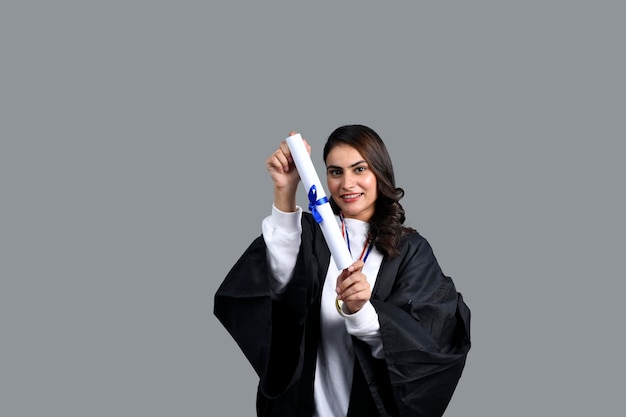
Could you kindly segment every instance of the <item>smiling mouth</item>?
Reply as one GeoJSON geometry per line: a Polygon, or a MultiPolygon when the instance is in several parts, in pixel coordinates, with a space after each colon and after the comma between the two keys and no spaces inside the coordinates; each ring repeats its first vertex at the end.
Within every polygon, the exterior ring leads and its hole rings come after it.
{"type": "Polygon", "coordinates": [[[354,194],[347,194],[341,195],[341,198],[344,200],[348,200],[355,199],[363,195],[363,193],[356,193],[354,194]]]}

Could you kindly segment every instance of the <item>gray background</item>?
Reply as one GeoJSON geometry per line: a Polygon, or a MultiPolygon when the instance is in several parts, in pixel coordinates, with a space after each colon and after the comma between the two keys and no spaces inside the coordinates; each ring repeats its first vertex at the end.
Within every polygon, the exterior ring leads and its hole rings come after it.
{"type": "Polygon", "coordinates": [[[0,251],[0,415],[5,416],[253,416],[256,379],[240,351],[212,314],[214,291],[244,249],[260,231],[260,220],[271,211],[272,192],[263,162],[290,130],[298,130],[313,145],[313,159],[319,168],[323,142],[333,129],[345,123],[367,123],[387,141],[396,168],[398,185],[405,187],[408,222],[428,237],[445,272],[453,278],[472,310],[473,351],[446,416],[578,416],[623,414],[624,352],[622,294],[625,222],[624,170],[625,109],[624,6],[619,2],[544,1],[508,2],[264,2],[132,1],[3,2],[0,8],[0,180],[1,184],[0,251]]]}

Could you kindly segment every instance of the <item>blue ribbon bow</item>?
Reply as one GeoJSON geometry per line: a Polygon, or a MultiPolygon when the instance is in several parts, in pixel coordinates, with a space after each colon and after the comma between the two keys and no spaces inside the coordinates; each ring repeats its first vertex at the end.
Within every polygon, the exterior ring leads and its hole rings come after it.
{"type": "Polygon", "coordinates": [[[317,200],[317,195],[316,186],[312,185],[309,190],[308,194],[309,204],[309,209],[317,222],[317,223],[321,223],[323,220],[322,216],[319,213],[315,207],[329,202],[328,198],[325,196],[317,200]]]}

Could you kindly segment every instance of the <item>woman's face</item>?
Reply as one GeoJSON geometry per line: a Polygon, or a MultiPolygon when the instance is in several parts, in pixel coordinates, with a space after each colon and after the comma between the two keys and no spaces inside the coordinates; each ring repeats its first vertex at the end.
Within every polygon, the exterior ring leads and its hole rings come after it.
{"type": "Polygon", "coordinates": [[[334,147],[328,154],[326,158],[327,174],[327,183],[330,194],[343,213],[344,217],[357,219],[368,222],[374,213],[377,196],[377,179],[362,155],[353,147],[345,144],[341,144],[334,147]]]}

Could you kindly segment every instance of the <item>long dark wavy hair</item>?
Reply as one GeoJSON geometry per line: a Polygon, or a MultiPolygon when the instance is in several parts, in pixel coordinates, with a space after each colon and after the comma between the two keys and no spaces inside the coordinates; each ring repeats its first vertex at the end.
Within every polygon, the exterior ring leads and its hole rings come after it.
{"type": "MultiPolygon", "coordinates": [[[[377,249],[388,258],[393,258],[399,254],[398,248],[401,237],[417,230],[404,225],[405,219],[405,210],[399,202],[404,196],[404,190],[396,185],[392,162],[386,147],[379,135],[369,127],[358,124],[341,126],[331,133],[324,147],[323,156],[325,164],[328,155],[333,148],[341,144],[349,145],[357,150],[369,165],[377,180],[378,197],[375,204],[375,213],[369,221],[369,233],[377,249]]],[[[329,200],[334,213],[339,215],[340,209],[330,196],[329,200]]]]}

